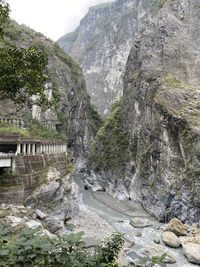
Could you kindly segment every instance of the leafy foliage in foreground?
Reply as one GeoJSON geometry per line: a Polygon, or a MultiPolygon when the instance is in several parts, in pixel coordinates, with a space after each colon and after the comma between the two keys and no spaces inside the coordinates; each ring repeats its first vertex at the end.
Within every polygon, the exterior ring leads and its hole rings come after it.
{"type": "Polygon", "coordinates": [[[84,247],[84,243],[82,240],[83,232],[76,234],[72,234],[67,236],[50,238],[46,235],[41,235],[38,230],[22,229],[15,230],[9,226],[2,223],[0,225],[0,267],[66,267],[118,267],[115,258],[123,246],[124,241],[122,235],[117,233],[113,234],[110,239],[106,241],[103,245],[97,247],[94,251],[89,253],[84,247]]]}

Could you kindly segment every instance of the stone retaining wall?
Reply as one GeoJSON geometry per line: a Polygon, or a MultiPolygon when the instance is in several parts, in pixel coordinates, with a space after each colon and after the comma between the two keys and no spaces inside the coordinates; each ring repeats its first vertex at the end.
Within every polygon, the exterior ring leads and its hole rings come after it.
{"type": "Polygon", "coordinates": [[[59,171],[62,177],[66,176],[67,170],[67,160],[66,153],[59,153],[55,154],[48,154],[17,156],[13,158],[13,173],[17,175],[17,180],[16,177],[9,179],[13,179],[13,185],[11,181],[9,186],[5,187],[0,187],[0,203],[20,203],[24,201],[38,186],[47,181],[47,174],[50,167],[54,167],[58,171],[59,171]]]}

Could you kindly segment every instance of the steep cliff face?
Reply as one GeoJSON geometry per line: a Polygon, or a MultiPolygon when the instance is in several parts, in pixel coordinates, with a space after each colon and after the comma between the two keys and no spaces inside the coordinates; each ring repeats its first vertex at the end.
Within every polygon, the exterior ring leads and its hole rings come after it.
{"type": "Polygon", "coordinates": [[[10,116],[15,119],[17,117],[26,118],[32,116],[44,124],[49,125],[53,125],[66,133],[68,137],[68,144],[75,152],[77,154],[87,152],[90,141],[97,130],[95,119],[97,117],[90,104],[90,100],[87,94],[84,78],[81,69],[58,45],[42,35],[24,26],[19,26],[14,22],[10,22],[6,29],[6,36],[5,40],[10,43],[14,43],[20,46],[34,46],[48,54],[48,63],[47,74],[49,78],[48,82],[46,84],[47,93],[50,99],[53,96],[57,102],[57,106],[56,110],[48,110],[42,113],[41,109],[35,106],[31,107],[26,107],[22,109],[18,106],[16,106],[12,103],[1,103],[1,109],[0,107],[1,116],[10,116]]]}
{"type": "Polygon", "coordinates": [[[131,44],[137,27],[136,22],[138,0],[119,0],[113,3],[105,3],[90,8],[88,14],[81,20],[80,25],[73,33],[67,34],[58,40],[59,44],[63,47],[65,51],[71,54],[81,64],[86,80],[87,88],[90,95],[92,103],[96,106],[102,115],[106,115],[110,109],[113,102],[122,95],[122,74],[125,68],[125,64],[131,48],[131,44]]]}
{"type": "MultiPolygon", "coordinates": [[[[149,17],[144,25],[145,29],[134,43],[126,67],[121,115],[121,132],[125,131],[128,136],[128,144],[125,146],[121,164],[109,166],[98,165],[97,161],[90,160],[89,165],[93,167],[94,172],[89,173],[96,179],[108,190],[121,197],[128,197],[139,200],[147,210],[161,220],[169,219],[175,216],[185,221],[198,221],[200,217],[200,179],[199,175],[200,165],[199,157],[200,133],[199,117],[200,113],[199,91],[200,77],[199,69],[200,55],[199,47],[200,37],[200,5],[194,0],[168,0],[154,18],[149,17]]],[[[102,140],[98,138],[94,149],[98,152],[102,140]]],[[[111,158],[118,150],[118,145],[115,145],[110,153],[111,158]]],[[[113,128],[110,132],[110,141],[114,136],[113,128]]],[[[106,150],[101,146],[101,152],[106,150]]]]}

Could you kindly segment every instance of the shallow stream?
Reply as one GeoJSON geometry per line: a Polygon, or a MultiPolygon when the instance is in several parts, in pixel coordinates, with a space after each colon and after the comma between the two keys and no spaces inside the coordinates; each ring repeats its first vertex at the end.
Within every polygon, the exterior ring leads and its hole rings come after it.
{"type": "MultiPolygon", "coordinates": [[[[79,186],[83,203],[88,208],[96,213],[102,218],[110,224],[115,230],[124,234],[127,241],[133,242],[135,244],[131,250],[138,252],[143,248],[148,247],[155,245],[155,237],[160,235],[165,225],[157,222],[155,218],[151,216],[143,209],[140,204],[129,201],[120,201],[114,198],[105,192],[98,192],[94,193],[84,189],[82,181],[81,182],[82,174],[77,174],[74,176],[74,180],[79,186]],[[149,221],[152,222],[152,226],[144,228],[136,228],[130,225],[130,220],[137,217],[142,218],[148,218],[149,221]]],[[[161,243],[161,245],[169,250],[171,255],[176,259],[176,263],[172,264],[167,264],[167,266],[176,267],[188,267],[197,266],[197,265],[189,263],[183,254],[182,249],[175,249],[167,247],[161,243]]],[[[135,256],[133,251],[133,253],[133,259],[135,256]]]]}

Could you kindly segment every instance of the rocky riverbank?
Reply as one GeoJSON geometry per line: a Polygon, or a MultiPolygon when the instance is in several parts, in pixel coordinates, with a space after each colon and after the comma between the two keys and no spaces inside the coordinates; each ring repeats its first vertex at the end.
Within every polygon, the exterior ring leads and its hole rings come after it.
{"type": "MultiPolygon", "coordinates": [[[[146,257],[147,262],[153,257],[162,258],[163,254],[165,257],[162,261],[168,265],[165,266],[178,267],[189,267],[196,266],[198,264],[200,252],[199,244],[200,230],[200,226],[198,223],[190,225],[184,224],[179,219],[174,219],[168,224],[158,222],[155,218],[148,214],[139,203],[127,200],[119,200],[110,195],[106,192],[101,191],[91,192],[88,190],[84,190],[81,181],[82,174],[76,174],[74,178],[76,183],[78,183],[83,202],[86,207],[99,215],[101,219],[96,223],[97,225],[101,224],[102,219],[110,224],[114,230],[125,234],[125,238],[128,243],[128,245],[123,252],[123,256],[127,263],[121,266],[131,266],[138,263],[142,257],[146,257]]],[[[90,234],[92,235],[92,225],[90,226],[90,216],[83,216],[81,224],[82,228],[74,224],[76,229],[86,230],[88,224],[90,228],[90,234]]],[[[107,227],[103,226],[101,230],[106,231],[107,227]]],[[[96,228],[94,227],[94,235],[97,233],[96,228]]]]}
{"type": "Polygon", "coordinates": [[[114,228],[96,213],[93,211],[87,208],[86,206],[82,205],[80,208],[79,213],[74,216],[73,218],[68,221],[68,223],[72,225],[73,229],[73,231],[77,233],[77,232],[84,231],[85,235],[84,236],[84,240],[86,244],[87,247],[98,245],[102,240],[109,237],[112,233],[116,231],[114,228]]]}
{"type": "MultiPolygon", "coordinates": [[[[121,267],[139,265],[141,259],[145,257],[147,262],[153,257],[160,258],[162,263],[166,263],[166,266],[177,267],[192,267],[200,264],[200,223],[190,225],[184,224],[179,220],[175,218],[171,220],[168,224],[159,223],[155,218],[151,216],[144,210],[140,204],[125,200],[121,202],[105,192],[91,192],[83,187],[81,181],[81,174],[74,174],[74,180],[79,185],[71,184],[76,188],[75,192],[79,191],[78,198],[72,198],[79,207],[76,211],[64,219],[60,216],[62,208],[55,212],[56,209],[48,210],[49,205],[37,207],[9,205],[3,204],[0,207],[0,220],[14,227],[27,227],[33,229],[39,228],[50,237],[53,235],[60,235],[84,231],[84,241],[87,248],[93,247],[99,244],[113,233],[117,231],[124,234],[126,241],[125,246],[119,257],[119,266],[121,267]]],[[[65,208],[69,208],[66,204],[65,208]]]]}

